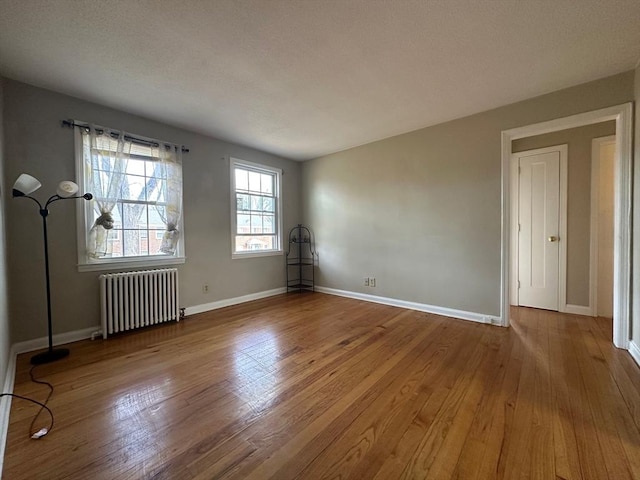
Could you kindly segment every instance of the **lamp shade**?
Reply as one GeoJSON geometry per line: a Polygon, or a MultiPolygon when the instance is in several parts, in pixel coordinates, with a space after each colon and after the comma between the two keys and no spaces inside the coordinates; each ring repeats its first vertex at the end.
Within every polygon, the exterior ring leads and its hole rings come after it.
{"type": "Polygon", "coordinates": [[[13,196],[21,196],[28,195],[36,190],[41,187],[41,183],[37,179],[30,175],[23,173],[17,179],[13,186],[13,196]]]}
{"type": "Polygon", "coordinates": [[[77,184],[71,181],[63,181],[59,183],[57,190],[57,195],[63,198],[67,198],[73,196],[78,192],[79,188],[77,184]]]}

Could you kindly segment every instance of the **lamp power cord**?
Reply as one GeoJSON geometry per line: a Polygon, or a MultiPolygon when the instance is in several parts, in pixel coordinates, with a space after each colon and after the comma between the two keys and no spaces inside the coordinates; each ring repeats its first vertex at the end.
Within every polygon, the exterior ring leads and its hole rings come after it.
{"type": "Polygon", "coordinates": [[[31,439],[39,439],[45,436],[53,429],[54,423],[54,417],[53,413],[47,404],[54,391],[54,388],[52,384],[46,381],[36,379],[34,375],[34,370],[38,365],[33,365],[29,372],[30,378],[33,383],[45,385],[49,388],[49,392],[44,402],[40,402],[31,398],[16,394],[10,393],[0,393],[0,398],[7,396],[30,402],[40,406],[40,408],[33,418],[29,427],[29,435],[31,439]],[[34,426],[36,421],[39,417],[43,410],[47,411],[50,417],[50,422],[48,427],[44,427],[33,433],[34,426]]]}

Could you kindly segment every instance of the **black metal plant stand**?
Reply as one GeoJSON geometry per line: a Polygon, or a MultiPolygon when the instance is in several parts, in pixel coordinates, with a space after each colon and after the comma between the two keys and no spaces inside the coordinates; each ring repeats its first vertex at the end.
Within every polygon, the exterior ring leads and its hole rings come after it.
{"type": "Polygon", "coordinates": [[[316,253],[311,232],[308,227],[299,224],[290,230],[288,238],[288,248],[286,256],[287,292],[294,291],[300,292],[305,291],[313,291],[315,280],[315,257],[316,253]]]}

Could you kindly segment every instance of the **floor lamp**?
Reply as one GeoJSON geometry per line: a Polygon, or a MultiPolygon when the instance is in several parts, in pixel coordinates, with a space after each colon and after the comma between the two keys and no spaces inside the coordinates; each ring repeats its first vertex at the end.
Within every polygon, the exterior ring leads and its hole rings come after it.
{"type": "Polygon", "coordinates": [[[62,181],[58,186],[56,194],[50,197],[47,201],[44,206],[36,199],[29,195],[41,187],[41,183],[35,178],[27,174],[22,173],[18,178],[14,184],[12,192],[12,197],[17,197],[28,198],[32,200],[38,205],[43,224],[43,231],[45,266],[46,288],[48,324],[48,350],[31,357],[31,364],[36,365],[52,362],[65,357],[70,354],[68,349],[54,349],[52,338],[52,320],[50,286],[49,262],[47,228],[47,217],[49,213],[48,208],[50,204],[60,200],[82,198],[90,201],[93,197],[91,193],[86,193],[83,195],[76,195],[78,191],[78,185],[70,181],[62,181]]]}

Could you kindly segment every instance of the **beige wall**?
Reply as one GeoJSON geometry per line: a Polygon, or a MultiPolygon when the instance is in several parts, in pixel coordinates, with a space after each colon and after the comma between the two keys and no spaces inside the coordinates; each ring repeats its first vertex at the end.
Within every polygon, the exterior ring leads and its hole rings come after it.
{"type": "Polygon", "coordinates": [[[611,137],[611,142],[597,145],[598,171],[598,231],[597,248],[598,252],[597,267],[597,315],[602,317],[613,318],[614,250],[614,227],[615,223],[614,214],[615,203],[614,198],[615,168],[615,137],[611,137]]]}
{"type": "Polygon", "coordinates": [[[516,140],[512,142],[512,152],[518,152],[568,143],[567,213],[567,303],[571,305],[589,306],[590,225],[591,177],[592,138],[615,135],[615,121],[600,123],[516,140]]]}
{"type": "Polygon", "coordinates": [[[500,314],[501,230],[501,131],[627,102],[633,99],[633,71],[384,140],[305,162],[302,173],[304,220],[315,230],[319,255],[318,283],[326,287],[370,294],[496,316],[500,314]],[[362,276],[376,276],[377,287],[363,287],[362,276]]]}
{"type": "MultiPolygon", "coordinates": [[[[40,198],[54,192],[58,181],[75,178],[74,141],[73,131],[60,126],[61,120],[72,118],[186,145],[191,151],[183,157],[185,243],[187,260],[180,268],[180,306],[188,307],[281,287],[285,284],[283,256],[231,260],[229,168],[223,157],[230,155],[245,160],[283,168],[284,225],[286,230],[300,222],[299,195],[299,178],[300,164],[252,149],[232,144],[67,96],[5,79],[5,131],[6,137],[5,192],[21,172],[30,173],[43,182],[43,188],[35,194],[40,198]],[[202,293],[203,283],[209,284],[209,294],[202,293]]],[[[33,204],[15,199],[7,204],[7,240],[11,294],[10,315],[15,342],[46,336],[46,319],[41,220],[33,204]]],[[[97,326],[99,322],[98,272],[77,273],[75,205],[71,202],[60,202],[52,206],[49,220],[54,334],[97,326]]]]}
{"type": "MultiPolygon", "coordinates": [[[[282,257],[230,260],[230,233],[228,167],[221,158],[226,155],[284,167],[285,229],[299,222],[299,198],[303,201],[304,221],[314,227],[320,252],[319,285],[492,315],[500,314],[500,131],[507,129],[627,102],[634,97],[634,73],[629,72],[341,152],[302,164],[302,177],[297,163],[80,100],[4,79],[5,171],[4,189],[6,193],[19,173],[27,171],[44,181],[44,189],[52,190],[60,179],[74,178],[73,135],[58,125],[62,118],[76,118],[188,145],[192,152],[184,157],[186,264],[180,267],[182,306],[190,306],[279,287],[285,283],[282,257]],[[363,276],[376,276],[377,287],[361,286],[363,276]],[[204,282],[210,284],[210,294],[200,293],[204,282]]],[[[13,342],[47,335],[39,217],[25,202],[5,200],[7,223],[7,244],[13,342]]],[[[97,273],[76,273],[75,207],[57,203],[50,217],[55,333],[98,325],[97,273]]],[[[640,331],[640,317],[634,316],[635,333],[640,331]]],[[[640,98],[639,80],[636,74],[635,95],[640,98]]],[[[636,122],[636,159],[639,140],[636,122]]]]}
{"type": "Polygon", "coordinates": [[[8,311],[7,276],[6,250],[5,235],[6,230],[5,221],[5,208],[7,200],[10,196],[10,190],[3,186],[5,155],[4,157],[5,145],[3,117],[4,109],[3,97],[4,83],[2,78],[0,78],[0,189],[1,187],[0,196],[0,381],[0,385],[4,385],[4,380],[6,376],[9,359],[10,347],[12,343],[8,311]]]}

